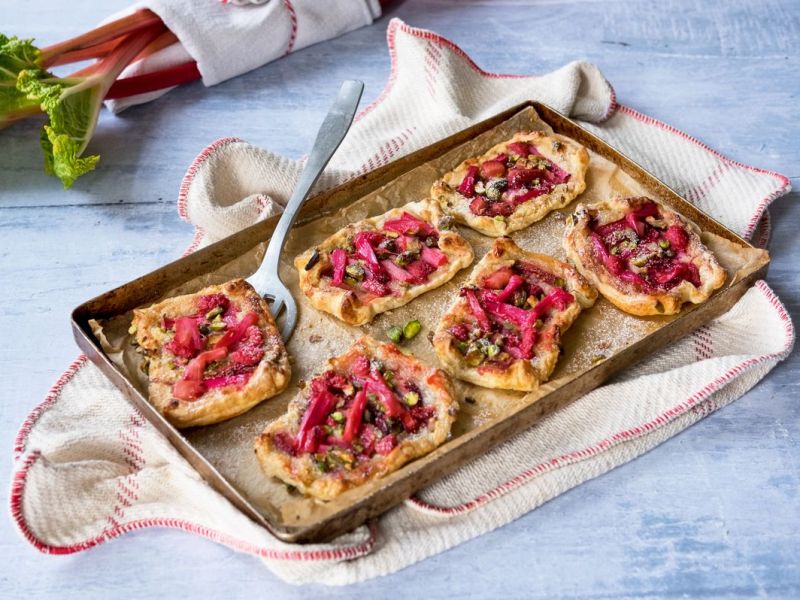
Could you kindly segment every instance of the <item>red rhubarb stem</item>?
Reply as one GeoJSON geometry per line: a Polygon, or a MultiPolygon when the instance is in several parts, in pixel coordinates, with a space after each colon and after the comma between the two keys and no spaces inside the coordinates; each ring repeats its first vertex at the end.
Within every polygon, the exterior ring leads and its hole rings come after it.
{"type": "Polygon", "coordinates": [[[42,65],[46,68],[53,65],[60,55],[73,51],[83,49],[100,44],[157,24],[164,25],[155,13],[145,9],[126,16],[96,28],[88,32],[42,49],[41,54],[42,65]]]}
{"type": "Polygon", "coordinates": [[[141,60],[179,41],[176,35],[172,31],[167,30],[149,44],[135,57],[134,62],[141,60]]]}
{"type": "Polygon", "coordinates": [[[68,64],[93,59],[102,58],[118,46],[120,42],[120,38],[114,38],[114,39],[95,45],[63,53],[54,57],[46,63],[45,67],[50,67],[68,64]]]}
{"type": "Polygon", "coordinates": [[[105,97],[107,93],[120,73],[133,59],[140,52],[152,41],[160,35],[166,28],[159,20],[158,23],[129,35],[109,54],[98,63],[95,69],[95,74],[101,74],[103,81],[100,93],[101,97],[105,97]]]}
{"type": "Polygon", "coordinates": [[[120,79],[115,81],[104,99],[114,99],[128,97],[176,86],[196,80],[201,77],[196,62],[192,61],[154,72],[120,79]]]}

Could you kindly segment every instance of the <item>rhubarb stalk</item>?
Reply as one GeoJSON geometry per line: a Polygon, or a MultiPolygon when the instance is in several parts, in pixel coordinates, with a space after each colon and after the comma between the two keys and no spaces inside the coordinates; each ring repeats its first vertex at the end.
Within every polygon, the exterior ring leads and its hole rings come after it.
{"type": "MultiPolygon", "coordinates": [[[[42,67],[46,68],[58,64],[65,64],[57,60],[64,54],[97,46],[143,29],[163,25],[159,17],[149,10],[141,10],[96,28],[88,32],[42,49],[40,57],[42,67]]],[[[140,48],[134,56],[143,48],[140,48]]]]}
{"type": "Polygon", "coordinates": [[[17,81],[17,88],[26,94],[28,99],[38,101],[51,120],[43,128],[41,143],[45,156],[45,170],[61,179],[65,188],[70,187],[79,176],[95,168],[99,156],[80,157],[94,132],[103,99],[117,77],[136,55],[165,30],[160,20],[157,24],[141,29],[131,34],[107,56],[84,71],[86,76],[59,78],[40,68],[27,69],[20,72],[17,81]]]}

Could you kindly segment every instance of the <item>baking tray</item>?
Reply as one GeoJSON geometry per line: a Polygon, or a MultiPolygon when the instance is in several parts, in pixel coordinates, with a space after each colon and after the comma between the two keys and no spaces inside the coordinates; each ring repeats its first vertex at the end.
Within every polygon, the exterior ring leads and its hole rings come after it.
{"type": "MultiPolygon", "coordinates": [[[[312,224],[368,195],[380,193],[414,169],[423,169],[430,163],[531,108],[552,130],[577,140],[595,154],[611,162],[651,196],[696,222],[703,232],[739,249],[749,257],[724,286],[702,305],[686,307],[677,317],[647,317],[648,333],[615,349],[596,364],[588,363],[578,371],[564,371],[559,364],[550,381],[535,392],[523,396],[499,417],[475,421],[475,426],[454,428],[454,435],[446,444],[385,478],[346,493],[341,501],[324,504],[304,515],[265,503],[225,474],[216,455],[200,452],[205,437],[236,436],[237,419],[222,424],[180,432],[168,423],[145,398],[141,385],[105,351],[95,323],[121,321],[136,307],[147,305],[179,290],[182,294],[202,287],[203,278],[253,253],[268,240],[278,218],[266,220],[84,303],[72,312],[72,329],[78,345],[136,407],[178,450],[204,479],[245,514],[280,539],[290,542],[324,541],[349,531],[499,444],[596,387],[621,370],[687,334],[727,311],[757,279],[765,277],[769,261],[767,253],[754,247],[691,204],[635,162],[565,116],[542,103],[525,102],[429,146],[309,199],[301,212],[296,227],[312,224]]],[[[577,346],[571,329],[565,336],[565,349],[577,346]]],[[[258,264],[254,261],[241,272],[237,275],[246,277],[258,264]]],[[[294,373],[293,381],[313,375],[294,373]]],[[[312,310],[301,298],[301,310],[312,310]]],[[[482,391],[489,398],[492,390],[482,391]]]]}

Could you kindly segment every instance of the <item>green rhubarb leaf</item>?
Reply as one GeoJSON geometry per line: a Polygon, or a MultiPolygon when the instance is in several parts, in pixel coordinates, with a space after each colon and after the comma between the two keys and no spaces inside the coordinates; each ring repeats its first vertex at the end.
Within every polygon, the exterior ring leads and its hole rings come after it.
{"type": "Polygon", "coordinates": [[[36,67],[22,70],[17,75],[16,86],[19,92],[25,95],[28,100],[40,104],[42,109],[46,111],[50,110],[57,104],[62,92],[66,86],[63,82],[67,81],[55,77],[45,70],[36,67]]]}
{"type": "Polygon", "coordinates": [[[41,69],[28,69],[19,73],[16,87],[30,99],[37,101],[49,117],[49,125],[45,125],[41,137],[41,145],[44,152],[45,171],[60,178],[65,188],[69,188],[79,176],[95,168],[99,156],[81,157],[94,131],[102,102],[101,89],[102,79],[90,77],[58,78],[41,69]]]}
{"type": "Polygon", "coordinates": [[[37,69],[40,57],[40,52],[30,39],[21,39],[0,34],[0,128],[28,115],[38,113],[38,103],[34,100],[28,98],[26,94],[17,88],[17,79],[20,72],[29,69],[37,69]]]}
{"type": "Polygon", "coordinates": [[[80,145],[66,134],[59,134],[50,125],[44,125],[42,132],[41,144],[45,157],[45,170],[50,174],[57,176],[62,182],[65,188],[71,187],[75,180],[82,175],[95,169],[100,157],[95,155],[80,157],[80,145]]]}

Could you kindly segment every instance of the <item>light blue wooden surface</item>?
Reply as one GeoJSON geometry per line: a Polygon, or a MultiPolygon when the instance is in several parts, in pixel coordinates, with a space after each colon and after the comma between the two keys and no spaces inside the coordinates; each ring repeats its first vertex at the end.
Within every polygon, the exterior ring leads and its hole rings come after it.
{"type": "MultiPolygon", "coordinates": [[[[191,231],[176,215],[175,200],[182,173],[198,151],[215,138],[236,135],[294,157],[306,151],[339,79],[356,78],[366,81],[365,104],[379,95],[390,68],[384,39],[387,17],[395,15],[450,37],[489,71],[543,73],[577,57],[596,62],[616,88],[620,101],[690,132],[733,159],[782,172],[800,183],[800,3],[790,0],[707,2],[703,0],[618,1],[506,0],[408,0],[372,26],[310,49],[208,90],[194,83],[116,118],[104,114],[91,148],[104,156],[98,171],[81,179],[70,193],[42,174],[35,123],[0,132],[0,325],[4,388],[0,408],[0,443],[8,458],[17,427],[76,353],[68,325],[69,309],[81,301],[174,259],[190,241],[191,231]]],[[[75,556],[41,556],[18,538],[8,518],[0,521],[0,597],[354,597],[481,597],[800,596],[800,361],[795,353],[746,396],[641,458],[560,497],[514,523],[394,575],[349,588],[290,587],[271,575],[256,559],[181,532],[146,530],[75,556]]],[[[81,31],[127,1],[43,0],[5,5],[0,30],[48,43],[81,31]]],[[[798,193],[793,193],[773,205],[773,262],[768,280],[796,320],[800,314],[800,257],[798,193]]],[[[9,488],[9,457],[0,470],[3,490],[9,488]]]]}

